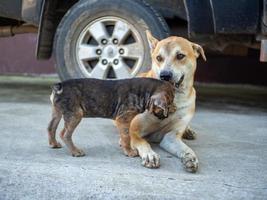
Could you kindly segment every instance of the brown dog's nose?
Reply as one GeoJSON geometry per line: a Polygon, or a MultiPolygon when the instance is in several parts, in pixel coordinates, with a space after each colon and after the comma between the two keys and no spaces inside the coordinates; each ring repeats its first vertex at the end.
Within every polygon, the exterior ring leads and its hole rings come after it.
{"type": "Polygon", "coordinates": [[[173,73],[171,71],[163,70],[165,71],[161,71],[160,74],[160,78],[161,80],[170,81],[172,78],[173,77],[173,73]]]}

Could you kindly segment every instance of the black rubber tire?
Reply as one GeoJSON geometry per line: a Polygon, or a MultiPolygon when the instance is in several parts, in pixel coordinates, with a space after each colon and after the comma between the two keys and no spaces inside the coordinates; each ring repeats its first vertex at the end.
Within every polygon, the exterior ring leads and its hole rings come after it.
{"type": "Polygon", "coordinates": [[[75,46],[77,40],[80,33],[87,24],[100,17],[109,16],[113,16],[123,18],[135,27],[138,31],[145,45],[145,59],[139,72],[147,71],[150,67],[151,63],[150,52],[146,37],[145,30],[150,30],[157,38],[161,39],[166,38],[169,34],[169,29],[164,19],[148,4],[142,0],[103,0],[91,1],[85,0],[87,1],[80,1],[73,6],[65,15],[62,19],[57,29],[54,40],[54,52],[56,60],[56,69],[61,80],[64,80],[72,78],[84,78],[85,76],[79,68],[76,59],[74,58],[75,46]]]}

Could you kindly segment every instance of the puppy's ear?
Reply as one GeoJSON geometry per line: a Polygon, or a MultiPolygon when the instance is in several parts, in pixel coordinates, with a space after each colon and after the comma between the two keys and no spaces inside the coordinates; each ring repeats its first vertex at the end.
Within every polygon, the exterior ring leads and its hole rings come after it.
{"type": "Polygon", "coordinates": [[[154,103],[155,99],[152,97],[151,97],[148,103],[147,110],[148,108],[149,113],[153,114],[154,108],[154,103]]]}
{"type": "Polygon", "coordinates": [[[196,57],[198,58],[200,54],[205,62],[206,60],[206,58],[203,48],[199,45],[195,43],[191,43],[196,57]]]}
{"type": "Polygon", "coordinates": [[[146,30],[146,33],[147,39],[152,53],[153,51],[156,47],[158,42],[159,42],[157,38],[156,40],[156,38],[152,36],[151,32],[148,30],[146,30]]]}
{"type": "Polygon", "coordinates": [[[169,107],[165,104],[163,104],[163,106],[162,104],[160,108],[163,110],[163,114],[166,119],[168,116],[169,111],[169,107]]]}

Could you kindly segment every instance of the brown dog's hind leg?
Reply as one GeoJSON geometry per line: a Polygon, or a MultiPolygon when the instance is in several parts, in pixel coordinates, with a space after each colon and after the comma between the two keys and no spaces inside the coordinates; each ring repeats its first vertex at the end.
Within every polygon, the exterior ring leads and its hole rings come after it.
{"type": "Polygon", "coordinates": [[[53,105],[52,110],[52,117],[51,121],[50,121],[47,129],[48,131],[49,146],[52,148],[60,148],[62,147],[60,143],[58,141],[57,143],[56,136],[56,130],[60,121],[62,117],[62,115],[53,105]]]}
{"type": "Polygon", "coordinates": [[[75,129],[81,121],[82,117],[80,116],[74,115],[76,116],[64,117],[64,119],[65,123],[64,128],[61,133],[61,137],[64,142],[65,143],[67,147],[70,151],[72,155],[72,156],[77,157],[81,157],[85,155],[85,153],[80,149],[75,146],[72,140],[72,135],[75,129]]]}

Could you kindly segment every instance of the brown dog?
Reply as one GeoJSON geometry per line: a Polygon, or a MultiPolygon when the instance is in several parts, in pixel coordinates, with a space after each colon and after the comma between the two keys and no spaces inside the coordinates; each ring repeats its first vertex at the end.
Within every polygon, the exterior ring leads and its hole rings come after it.
{"type": "Polygon", "coordinates": [[[119,122],[123,122],[123,126],[119,126],[121,145],[125,154],[129,156],[136,156],[138,153],[130,148],[130,140],[129,133],[124,130],[141,128],[142,124],[146,124],[145,119],[137,128],[135,125],[135,116],[147,110],[154,117],[159,120],[161,120],[167,117],[169,113],[174,111],[173,103],[174,95],[174,87],[170,83],[154,79],[146,78],[133,78],[135,79],[115,80],[83,79],[75,79],[56,84],[53,86],[53,90],[50,98],[52,105],[52,118],[49,124],[48,129],[49,143],[52,148],[59,148],[62,146],[56,140],[55,135],[57,127],[63,115],[63,118],[65,123],[60,135],[73,156],[85,156],[84,152],[76,147],[72,141],[72,135],[75,129],[83,117],[98,117],[114,119],[119,122]]]}
{"type": "MultiPolygon", "coordinates": [[[[151,70],[141,75],[142,76],[174,82],[176,86],[175,93],[175,100],[174,100],[177,110],[167,118],[163,120],[154,119],[149,112],[145,112],[136,116],[135,119],[135,126],[139,128],[139,124],[144,120],[146,120],[146,126],[142,126],[142,130],[138,129],[129,131],[135,132],[135,135],[131,137],[133,143],[131,144],[132,148],[137,150],[141,158],[148,157],[143,163],[144,166],[149,167],[159,167],[159,155],[155,153],[145,139],[155,142],[159,142],[161,147],[170,153],[181,159],[182,162],[186,170],[190,172],[196,172],[198,168],[198,159],[193,150],[182,141],[182,137],[189,139],[194,139],[194,133],[188,126],[195,112],[195,99],[196,97],[193,85],[194,79],[194,75],[196,68],[196,59],[201,55],[205,61],[206,59],[204,52],[201,46],[180,37],[170,37],[160,41],[153,37],[150,32],[147,32],[147,37],[151,48],[152,66],[151,70]],[[139,140],[142,138],[142,143],[135,142],[137,135],[139,140]]],[[[116,126],[121,126],[118,121],[116,126]]]]}

